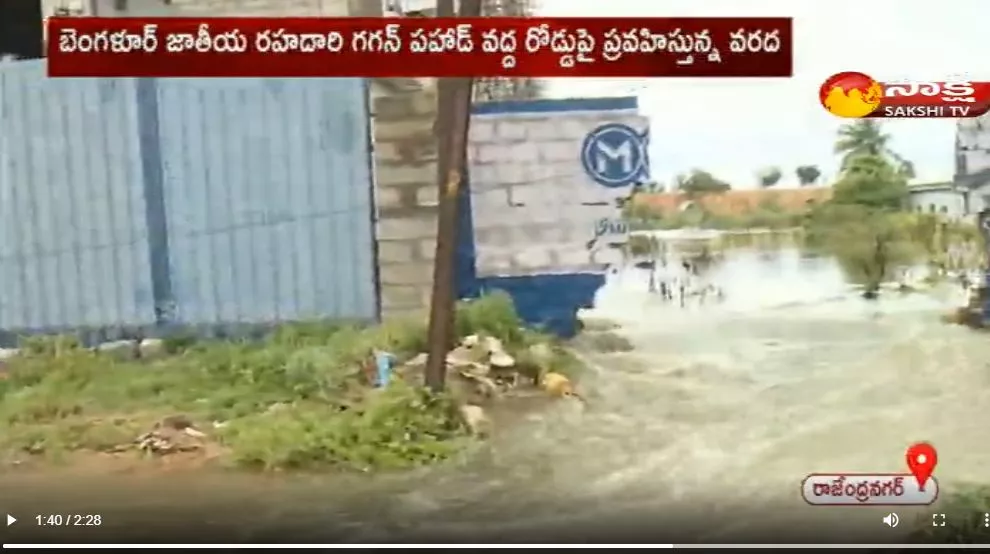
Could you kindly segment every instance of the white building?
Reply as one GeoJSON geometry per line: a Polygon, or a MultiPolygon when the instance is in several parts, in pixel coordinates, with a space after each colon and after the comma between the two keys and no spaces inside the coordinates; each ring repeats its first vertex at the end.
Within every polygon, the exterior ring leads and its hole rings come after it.
{"type": "Polygon", "coordinates": [[[910,202],[912,209],[921,212],[940,213],[952,218],[973,217],[981,211],[990,209],[990,115],[978,118],[959,120],[955,148],[956,168],[953,182],[914,185],[910,186],[910,202]]]}

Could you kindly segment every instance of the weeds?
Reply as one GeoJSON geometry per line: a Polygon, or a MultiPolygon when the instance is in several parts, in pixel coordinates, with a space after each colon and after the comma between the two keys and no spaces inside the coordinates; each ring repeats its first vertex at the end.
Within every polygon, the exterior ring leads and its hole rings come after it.
{"type": "MultiPolygon", "coordinates": [[[[36,458],[59,460],[78,452],[116,452],[131,445],[136,437],[167,417],[182,413],[208,434],[223,453],[221,458],[238,466],[267,469],[313,469],[331,467],[366,471],[414,466],[442,459],[456,452],[467,434],[453,398],[447,395],[433,395],[418,387],[415,380],[397,380],[384,390],[370,386],[366,367],[375,350],[385,350],[404,360],[426,350],[426,324],[418,320],[397,320],[369,328],[319,322],[281,326],[262,341],[197,341],[190,337],[172,338],[166,344],[167,355],[157,360],[128,360],[83,348],[69,337],[25,340],[20,355],[6,361],[5,379],[0,379],[0,462],[36,458]]],[[[455,325],[460,335],[483,334],[498,337],[521,364],[529,364],[535,372],[556,371],[573,375],[581,365],[562,347],[541,334],[523,328],[508,295],[496,294],[458,306],[455,325]]]]}

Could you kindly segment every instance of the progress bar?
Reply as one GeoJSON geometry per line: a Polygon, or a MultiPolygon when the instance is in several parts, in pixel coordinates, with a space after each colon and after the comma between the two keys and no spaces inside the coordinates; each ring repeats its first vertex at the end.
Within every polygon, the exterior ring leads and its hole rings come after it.
{"type": "Polygon", "coordinates": [[[679,544],[675,545],[669,544],[160,544],[6,544],[2,545],[4,549],[195,549],[418,549],[468,549],[472,548],[497,549],[657,549],[858,549],[983,549],[990,548],[990,544],[679,544]]]}

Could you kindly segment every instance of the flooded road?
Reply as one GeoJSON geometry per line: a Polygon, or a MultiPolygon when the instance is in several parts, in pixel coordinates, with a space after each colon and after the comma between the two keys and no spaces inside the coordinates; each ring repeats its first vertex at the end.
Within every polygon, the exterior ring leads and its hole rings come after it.
{"type": "Polygon", "coordinates": [[[905,472],[904,451],[909,444],[926,439],[939,449],[939,465],[935,472],[943,495],[961,482],[990,482],[990,443],[986,424],[990,398],[990,337],[941,323],[937,316],[962,302],[959,291],[911,295],[889,294],[876,302],[863,301],[847,284],[833,260],[803,257],[796,249],[732,251],[710,276],[727,295],[722,305],[674,307],[647,293],[647,275],[633,271],[614,276],[601,294],[595,315],[618,321],[637,350],[620,354],[583,354],[594,367],[582,384],[589,398],[588,406],[562,401],[540,410],[520,410],[511,425],[503,424],[490,444],[480,445],[461,461],[411,474],[388,476],[279,477],[217,474],[203,475],[114,476],[103,479],[22,475],[0,476],[0,505],[25,522],[9,528],[7,540],[57,538],[141,540],[148,532],[169,530],[176,541],[235,540],[266,542],[443,540],[473,542],[499,541],[804,542],[898,542],[915,518],[929,520],[939,507],[811,507],[800,496],[800,483],[808,473],[905,472]],[[34,529],[33,513],[102,513],[104,525],[97,529],[34,529]],[[884,513],[897,511],[903,523],[894,530],[881,523],[884,513]]]}

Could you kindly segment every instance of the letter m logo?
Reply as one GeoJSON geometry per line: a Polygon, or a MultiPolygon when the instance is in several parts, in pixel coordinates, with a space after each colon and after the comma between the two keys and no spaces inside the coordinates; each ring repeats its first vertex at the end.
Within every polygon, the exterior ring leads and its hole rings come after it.
{"type": "Polygon", "coordinates": [[[597,143],[598,154],[596,162],[596,168],[597,172],[604,174],[610,173],[610,162],[619,164],[621,173],[627,174],[633,171],[634,165],[634,147],[632,141],[627,140],[614,147],[602,142],[597,143]]]}

